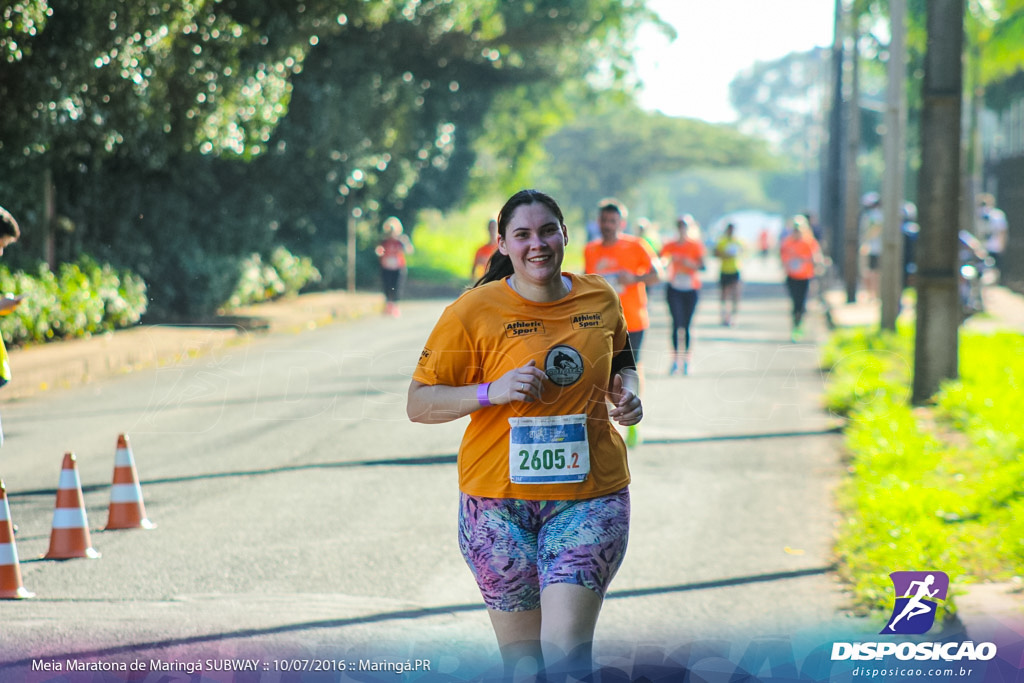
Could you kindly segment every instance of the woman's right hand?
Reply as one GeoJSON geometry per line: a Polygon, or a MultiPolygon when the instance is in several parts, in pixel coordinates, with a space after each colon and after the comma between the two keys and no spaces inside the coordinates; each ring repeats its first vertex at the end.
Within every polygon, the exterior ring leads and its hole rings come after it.
{"type": "Polygon", "coordinates": [[[492,403],[497,405],[510,403],[514,401],[529,402],[539,400],[543,389],[543,382],[547,377],[546,373],[536,366],[536,361],[531,360],[525,365],[511,370],[490,385],[489,390],[489,399],[492,403]]]}

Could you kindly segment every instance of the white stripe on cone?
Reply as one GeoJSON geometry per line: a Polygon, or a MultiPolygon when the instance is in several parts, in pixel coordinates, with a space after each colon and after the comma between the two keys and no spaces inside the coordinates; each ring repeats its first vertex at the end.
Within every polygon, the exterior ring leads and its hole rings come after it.
{"type": "Polygon", "coordinates": [[[58,487],[59,489],[72,490],[80,488],[80,480],[78,474],[77,469],[62,469],[61,472],[58,487]]]}
{"type": "Polygon", "coordinates": [[[15,545],[12,543],[0,544],[0,566],[7,565],[14,565],[18,563],[18,557],[15,545]]]}
{"type": "Polygon", "coordinates": [[[85,510],[80,508],[56,508],[54,514],[52,527],[55,529],[65,529],[88,528],[87,519],[85,510]]]}
{"type": "Polygon", "coordinates": [[[117,449],[115,455],[115,467],[127,467],[132,466],[132,459],[128,449],[117,449]]]}
{"type": "Polygon", "coordinates": [[[133,503],[140,502],[142,499],[140,486],[133,484],[117,484],[111,486],[111,503],[133,503]]]}

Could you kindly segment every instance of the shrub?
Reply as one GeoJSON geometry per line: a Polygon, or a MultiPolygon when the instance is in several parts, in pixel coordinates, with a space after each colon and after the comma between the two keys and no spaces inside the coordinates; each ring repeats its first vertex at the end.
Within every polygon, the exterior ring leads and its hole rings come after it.
{"type": "Polygon", "coordinates": [[[10,314],[0,319],[0,332],[6,342],[13,345],[94,334],[129,326],[138,322],[147,309],[146,284],[136,275],[127,271],[119,271],[108,264],[101,265],[87,255],[75,262],[61,264],[56,275],[44,264],[39,264],[36,276],[20,271],[13,273],[5,267],[0,267],[0,289],[6,293],[24,295],[23,303],[10,314]]]}
{"type": "Polygon", "coordinates": [[[283,246],[279,246],[271,253],[271,264],[285,286],[285,291],[289,293],[298,293],[308,285],[308,284],[321,281],[321,274],[313,264],[311,259],[307,257],[296,257],[283,246]]]}
{"type": "Polygon", "coordinates": [[[241,262],[240,271],[235,288],[222,307],[229,310],[277,298],[284,295],[297,293],[309,283],[319,281],[320,274],[309,258],[300,258],[293,255],[284,247],[278,247],[273,251],[269,263],[265,263],[262,257],[257,253],[252,254],[241,262]]]}

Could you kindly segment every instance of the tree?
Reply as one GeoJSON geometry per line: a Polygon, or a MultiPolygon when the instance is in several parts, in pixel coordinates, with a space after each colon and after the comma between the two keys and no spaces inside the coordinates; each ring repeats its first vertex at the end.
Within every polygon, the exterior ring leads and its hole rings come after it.
{"type": "MultiPolygon", "coordinates": [[[[70,0],[57,6],[26,2],[5,10],[5,67],[0,73],[0,101],[4,102],[0,124],[0,149],[5,175],[31,179],[12,202],[29,223],[51,228],[52,218],[38,209],[38,198],[53,187],[55,209],[76,227],[74,239],[80,243],[106,238],[102,228],[112,223],[103,204],[109,187],[105,180],[105,168],[130,165],[138,171],[165,169],[177,155],[233,153],[245,158],[283,115],[289,77],[299,64],[288,50],[260,50],[261,34],[238,22],[214,1],[163,5],[149,0],[70,0]]],[[[37,231],[28,231],[27,247],[38,246],[37,231]]]]}
{"type": "Polygon", "coordinates": [[[697,167],[753,166],[767,163],[769,156],[763,143],[743,135],[730,126],[712,124],[697,120],[671,117],[658,113],[644,112],[631,103],[618,106],[606,106],[600,113],[583,117],[553,134],[545,143],[549,160],[547,171],[557,185],[565,203],[589,210],[603,197],[611,195],[625,197],[646,179],[658,174],[675,172],[697,167]]]}
{"type": "Polygon", "coordinates": [[[957,270],[959,214],[961,107],[964,0],[930,0],[927,15],[928,41],[923,88],[921,171],[919,185],[919,212],[921,228],[917,246],[917,328],[912,399],[916,404],[926,401],[938,390],[942,381],[958,376],[958,335],[960,316],[957,270]]]}
{"type": "Polygon", "coordinates": [[[731,82],[729,88],[730,102],[738,114],[740,129],[748,134],[757,135],[771,141],[780,154],[795,162],[816,163],[821,147],[820,131],[822,124],[823,106],[828,90],[829,49],[815,48],[809,51],[791,53],[777,60],[756,63],[738,74],[731,82]]]}
{"type": "Polygon", "coordinates": [[[62,238],[64,251],[96,250],[144,273],[159,301],[151,308],[192,306],[195,287],[218,288],[238,257],[286,240],[321,258],[333,258],[331,243],[343,237],[348,216],[357,211],[368,221],[393,212],[411,218],[420,207],[447,207],[464,198],[479,153],[501,170],[493,182],[508,183],[522,167],[513,155],[537,159],[541,141],[568,113],[563,93],[603,87],[624,89],[631,59],[627,46],[638,23],[654,19],[642,1],[593,0],[471,1],[312,0],[296,3],[249,0],[69,0],[58,5],[42,0],[24,0],[4,9],[0,48],[5,67],[0,72],[0,186],[19,184],[21,206],[10,206],[31,226],[52,223],[38,207],[44,185],[53,189],[55,209],[76,229],[62,238]]]}

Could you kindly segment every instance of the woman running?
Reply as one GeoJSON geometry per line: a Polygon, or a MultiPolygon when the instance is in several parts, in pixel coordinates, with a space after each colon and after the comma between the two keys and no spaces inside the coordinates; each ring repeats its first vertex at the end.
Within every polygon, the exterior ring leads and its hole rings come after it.
{"type": "Polygon", "coordinates": [[[627,426],[637,424],[643,415],[624,317],[616,293],[601,276],[563,273],[561,268],[568,236],[560,207],[551,197],[535,190],[523,190],[507,200],[498,217],[498,249],[481,281],[446,308],[427,341],[409,388],[407,411],[413,422],[441,423],[471,415],[458,455],[460,497],[459,546],[481,590],[508,674],[524,672],[522,667],[581,675],[590,672],[593,635],[605,593],[625,554],[629,523],[629,476],[625,444],[611,420],[627,426]]]}
{"type": "Polygon", "coordinates": [[[414,251],[413,246],[407,235],[403,233],[403,227],[399,219],[395,217],[389,217],[383,224],[383,236],[381,241],[375,249],[375,253],[379,259],[383,292],[385,296],[385,314],[395,317],[400,316],[399,300],[407,273],[407,267],[406,256],[414,251]]]}
{"type": "Polygon", "coordinates": [[[786,274],[786,285],[792,304],[792,323],[791,340],[798,343],[803,337],[803,320],[806,310],[806,303],[810,284],[816,273],[824,262],[819,244],[814,237],[806,218],[798,215],[792,219],[789,231],[780,244],[780,255],[786,274]]]}
{"type": "Polygon", "coordinates": [[[672,320],[671,338],[673,353],[669,374],[673,374],[678,371],[681,364],[683,374],[688,375],[691,368],[691,340],[690,325],[697,305],[701,283],[699,273],[704,267],[705,248],[700,239],[700,229],[693,217],[687,214],[677,220],[678,234],[677,239],[666,243],[659,254],[667,263],[669,274],[669,280],[667,288],[667,301],[672,320]],[[682,354],[679,348],[679,330],[684,331],[684,344],[682,354]]]}

